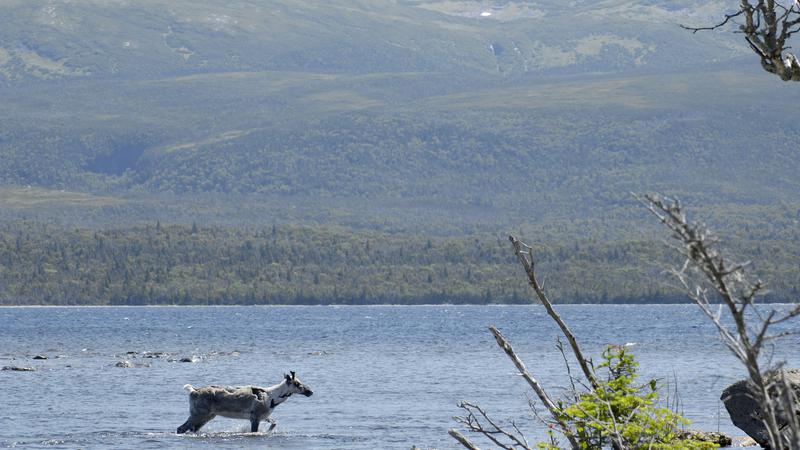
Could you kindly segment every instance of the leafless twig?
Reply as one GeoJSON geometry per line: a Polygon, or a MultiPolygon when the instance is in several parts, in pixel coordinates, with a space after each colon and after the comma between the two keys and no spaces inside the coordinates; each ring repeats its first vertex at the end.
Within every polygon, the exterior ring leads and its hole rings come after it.
{"type": "Polygon", "coordinates": [[[461,402],[458,406],[467,412],[466,417],[455,417],[455,420],[461,423],[471,431],[482,434],[496,445],[502,449],[507,450],[521,449],[526,450],[532,450],[525,438],[516,426],[512,424],[515,431],[511,432],[505,430],[489,417],[487,413],[479,406],[468,402],[461,402]]]}

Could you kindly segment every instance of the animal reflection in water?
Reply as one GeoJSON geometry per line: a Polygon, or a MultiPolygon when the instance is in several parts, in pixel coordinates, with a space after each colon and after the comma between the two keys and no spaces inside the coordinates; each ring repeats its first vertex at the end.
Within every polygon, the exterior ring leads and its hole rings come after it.
{"type": "Polygon", "coordinates": [[[296,377],[295,372],[291,372],[278,384],[267,388],[255,386],[230,387],[226,386],[208,386],[197,389],[187,384],[184,388],[189,392],[190,410],[190,416],[185,423],[178,427],[177,433],[196,432],[216,416],[249,420],[251,425],[250,432],[257,432],[261,421],[270,421],[269,432],[276,426],[276,422],[269,417],[275,408],[286,400],[293,394],[300,394],[310,397],[314,392],[296,377]]]}

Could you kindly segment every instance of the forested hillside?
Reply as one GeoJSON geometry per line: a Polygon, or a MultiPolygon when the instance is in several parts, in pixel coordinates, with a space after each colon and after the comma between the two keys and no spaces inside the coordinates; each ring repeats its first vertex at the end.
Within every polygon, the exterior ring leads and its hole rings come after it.
{"type": "Polygon", "coordinates": [[[520,292],[499,242],[510,232],[522,232],[559,253],[546,254],[567,301],[621,301],[671,297],[664,288],[647,284],[654,274],[628,258],[632,248],[653,260],[664,256],[650,219],[634,206],[630,193],[658,191],[678,196],[702,212],[744,252],[780,247],[786,253],[763,267],[779,298],[789,298],[800,268],[789,255],[800,253],[796,233],[800,199],[797,106],[800,94],[750,68],[748,46],[729,33],[691,34],[677,24],[715,21],[726,9],[724,1],[434,1],[190,1],[52,0],[6,1],[0,23],[0,226],[4,227],[0,299],[24,303],[317,302],[518,301],[520,292]],[[338,254],[342,241],[357,247],[369,239],[373,249],[358,262],[339,257],[302,265],[313,251],[294,241],[319,238],[324,250],[338,254]],[[475,238],[494,252],[448,257],[446,241],[465,250],[475,238]],[[291,246],[272,256],[242,252],[239,245],[246,240],[271,249],[291,246]],[[402,267],[391,267],[378,240],[402,251],[402,267]],[[276,225],[286,240],[273,242],[260,230],[276,225]],[[584,264],[605,269],[574,273],[584,264]],[[419,248],[432,239],[432,250],[419,248]]]}
{"type": "MultiPolygon", "coordinates": [[[[743,114],[735,113],[742,97],[756,102],[754,95],[726,96],[728,92],[746,89],[755,77],[733,73],[704,73],[705,79],[695,80],[676,75],[621,79],[550,82],[529,86],[508,86],[466,94],[448,94],[404,101],[390,107],[379,93],[341,93],[334,99],[318,98],[289,113],[263,105],[291,101],[286,92],[209,112],[208,105],[234,101],[236,94],[204,91],[214,80],[191,81],[181,95],[160,96],[162,90],[122,92],[89,102],[84,91],[17,89],[1,127],[0,179],[22,197],[28,185],[56,191],[62,190],[104,197],[115,207],[81,212],[78,217],[96,218],[81,225],[103,224],[109,213],[129,213],[122,222],[153,221],[160,218],[181,222],[210,219],[196,217],[184,209],[203,210],[221,196],[232,196],[249,205],[211,219],[217,223],[274,221],[269,213],[251,214],[269,201],[274,216],[293,216],[306,205],[319,206],[300,220],[320,215],[350,218],[337,223],[380,227],[383,222],[411,221],[420,216],[460,226],[466,221],[506,226],[521,224],[520,209],[536,210],[538,215],[584,219],[588,210],[615,209],[630,202],[629,192],[658,191],[675,193],[699,206],[779,205],[796,202],[798,157],[795,143],[800,127],[792,117],[792,103],[779,99],[780,89],[767,90],[762,96],[771,101],[769,110],[747,105],[743,114]],[[74,116],[38,118],[43,112],[30,106],[60,96],[67,104],[53,108],[74,111],[74,116]],[[450,211],[454,206],[486,213],[467,216],[450,211]],[[165,216],[139,214],[155,203],[165,216]],[[750,126],[756,118],[768,126],[750,126]]],[[[5,203],[7,216],[23,217],[43,212],[23,201],[5,203]]],[[[269,84],[275,79],[256,76],[247,80],[269,84]]],[[[241,89],[258,90],[241,81],[241,89]]]]}
{"type": "MultiPolygon", "coordinates": [[[[241,211],[251,211],[265,197],[277,205],[274,215],[296,215],[290,210],[308,203],[347,205],[328,215],[363,216],[362,225],[381,227],[384,204],[404,205],[389,214],[390,222],[436,214],[448,205],[484,208],[495,224],[506,226],[520,220],[506,211],[524,208],[556,212],[564,218],[584,218],[587,208],[614,208],[629,201],[629,191],[663,191],[684,195],[704,206],[792,201],[798,186],[792,175],[799,162],[794,143],[798,130],[790,93],[768,83],[758,90],[749,89],[760,78],[736,64],[747,51],[728,35],[693,36],[678,27],[679,22],[702,22],[724,11],[724,2],[573,2],[568,9],[560,2],[440,2],[436,1],[316,2],[173,2],[165,9],[157,2],[85,0],[69,2],[21,1],[8,4],[1,19],[0,101],[0,185],[18,190],[27,186],[113,198],[114,213],[130,222],[153,220],[140,212],[174,194],[170,211],[209,195],[255,195],[241,211]]],[[[42,215],[19,202],[6,204],[6,216],[42,215]]],[[[88,226],[106,223],[107,213],[96,209],[80,213],[88,226]]],[[[173,215],[180,223],[198,219],[183,210],[173,215]]],[[[257,223],[262,218],[238,216],[233,221],[257,223]]]]}
{"type": "MultiPolygon", "coordinates": [[[[69,230],[22,223],[0,227],[0,282],[4,287],[0,300],[4,304],[277,304],[321,304],[516,303],[529,301],[530,293],[506,239],[483,236],[437,238],[369,232],[355,233],[339,229],[285,227],[275,226],[252,230],[153,225],[109,231],[69,230]]],[[[683,301],[683,297],[670,289],[663,271],[674,259],[665,247],[643,240],[613,241],[579,239],[572,242],[546,242],[537,247],[537,258],[552,298],[562,302],[650,302],[683,301]]],[[[727,245],[734,254],[749,254],[755,258],[754,269],[769,284],[772,300],[786,301],[797,296],[799,256],[796,251],[800,235],[796,230],[767,237],[757,230],[727,245]]]]}

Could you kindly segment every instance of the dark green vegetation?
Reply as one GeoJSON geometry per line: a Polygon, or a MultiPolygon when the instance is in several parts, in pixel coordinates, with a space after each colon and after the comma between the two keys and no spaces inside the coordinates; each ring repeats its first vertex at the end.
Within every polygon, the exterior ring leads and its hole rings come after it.
{"type": "MultiPolygon", "coordinates": [[[[527,302],[531,293],[511,256],[508,240],[481,236],[431,238],[370,232],[276,226],[252,230],[152,225],[119,230],[66,230],[21,222],[0,228],[0,283],[4,286],[0,303],[51,304],[229,304],[386,303],[409,304],[448,302],[452,303],[527,302]]],[[[583,239],[572,243],[548,242],[537,253],[551,298],[566,302],[611,302],[682,301],[682,297],[655,280],[663,279],[661,261],[667,261],[667,250],[649,241],[602,241],[583,239]]],[[[752,254],[769,263],[754,265],[773,289],[770,298],[776,301],[797,296],[799,256],[794,250],[800,238],[796,230],[791,233],[761,240],[756,232],[734,248],[735,253],[752,254]]]]}
{"type": "MultiPolygon", "coordinates": [[[[366,301],[512,301],[516,288],[499,289],[515,274],[479,259],[472,262],[493,276],[446,285],[463,274],[423,284],[394,279],[392,289],[378,290],[371,271],[339,284],[247,284],[228,269],[166,282],[151,290],[143,280],[150,264],[126,255],[119,270],[128,273],[128,285],[93,278],[106,269],[45,271],[36,282],[19,284],[21,275],[42,264],[62,265],[42,247],[49,238],[105,267],[103,258],[90,259],[96,245],[80,236],[109,233],[122,249],[148,224],[161,223],[218,230],[200,241],[204,266],[247,267],[246,260],[215,261],[214,255],[237,246],[251,230],[274,224],[326,234],[333,230],[358,243],[374,232],[376,249],[385,241],[409,246],[403,258],[409,274],[425,265],[426,253],[413,253],[411,243],[450,238],[466,247],[476,237],[491,244],[508,232],[520,230],[555,249],[591,242],[610,248],[640,247],[651,257],[661,253],[647,215],[633,205],[629,192],[659,191],[680,196],[688,204],[706,208],[708,218],[741,249],[756,249],[764,242],[796,255],[800,156],[797,150],[797,92],[760,76],[745,45],[728,34],[689,35],[676,25],[719,17],[722,4],[690,1],[513,2],[361,1],[172,1],[168,7],[157,1],[78,0],[67,2],[15,0],[4,3],[0,26],[0,220],[12,235],[32,226],[26,250],[0,263],[0,275],[15,274],[0,292],[19,302],[183,301],[187,295],[197,301],[353,301],[366,295],[366,301]]],[[[618,276],[596,271],[591,282],[561,274],[570,301],[670,297],[646,277],[620,275],[627,270],[651,270],[607,258],[601,265],[618,276]]],[[[800,269],[791,258],[764,262],[776,296],[786,299],[800,269]]],[[[575,255],[555,257],[552,264],[594,264],[575,255]]],[[[327,264],[324,270],[348,272],[345,259],[327,264]]],[[[262,271],[261,263],[289,264],[283,259],[261,260],[247,270],[262,271]]],[[[155,248],[181,261],[181,248],[155,248]]],[[[494,257],[509,261],[500,248],[494,257]]],[[[381,264],[368,258],[370,271],[381,264]]]]}

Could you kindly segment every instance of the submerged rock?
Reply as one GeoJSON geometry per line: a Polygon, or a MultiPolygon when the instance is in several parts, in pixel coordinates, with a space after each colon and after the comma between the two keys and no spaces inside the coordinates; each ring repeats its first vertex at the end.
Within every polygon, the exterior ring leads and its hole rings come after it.
{"type": "MultiPolygon", "coordinates": [[[[768,433],[763,423],[761,410],[754,398],[754,394],[748,380],[740,380],[726,388],[722,393],[721,398],[731,418],[732,422],[760,445],[765,446],[768,442],[768,433]]],[[[781,371],[773,373],[767,376],[768,381],[779,379],[778,375],[782,372],[794,393],[796,400],[800,398],[800,369],[785,369],[781,371]]],[[[779,417],[779,426],[784,427],[787,423],[786,418],[779,417]]],[[[800,411],[800,399],[796,402],[796,411],[800,411]]],[[[770,393],[772,397],[776,396],[776,392],[772,389],[770,393]]]]}
{"type": "Polygon", "coordinates": [[[36,370],[35,368],[31,367],[6,366],[5,366],[0,370],[4,371],[8,371],[27,372],[35,372],[36,370]]]}
{"type": "Polygon", "coordinates": [[[115,367],[122,368],[146,368],[150,367],[150,363],[135,364],[129,361],[126,360],[115,363],[115,367]]]}
{"type": "Polygon", "coordinates": [[[185,357],[180,359],[179,362],[186,363],[195,363],[200,361],[200,358],[194,355],[190,356],[192,357],[185,357]]]}

